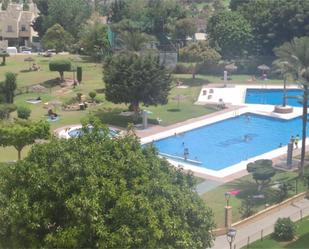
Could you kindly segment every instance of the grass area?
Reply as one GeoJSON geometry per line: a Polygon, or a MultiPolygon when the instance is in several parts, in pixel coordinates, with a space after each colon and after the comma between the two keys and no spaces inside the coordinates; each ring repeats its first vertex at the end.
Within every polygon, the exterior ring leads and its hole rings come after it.
{"type": "MultiPolygon", "coordinates": [[[[246,199],[249,196],[261,194],[257,192],[257,186],[251,175],[248,175],[243,177],[227,183],[220,186],[204,194],[202,197],[208,207],[209,207],[213,210],[217,227],[221,227],[224,226],[224,207],[226,203],[224,193],[233,190],[239,189],[241,192],[235,196],[231,196],[230,203],[233,208],[233,223],[241,219],[241,214],[239,213],[239,209],[241,205],[242,200],[246,199]]],[[[265,199],[256,200],[254,210],[256,212],[263,210],[265,208],[265,204],[271,205],[276,203],[278,199],[278,190],[270,186],[275,184],[275,183],[288,181],[292,184],[292,188],[289,192],[290,197],[296,193],[296,183],[294,179],[298,176],[296,172],[286,172],[278,170],[272,180],[269,187],[264,188],[261,192],[265,195],[265,199]]],[[[297,185],[297,192],[301,192],[305,190],[304,182],[298,180],[297,185]]]]}
{"type": "Polygon", "coordinates": [[[292,249],[305,249],[309,247],[309,217],[307,217],[302,220],[298,222],[296,222],[296,239],[290,242],[281,242],[274,240],[271,235],[267,237],[262,241],[257,241],[251,244],[249,248],[262,249],[264,248],[281,249],[287,248],[292,249]]]}

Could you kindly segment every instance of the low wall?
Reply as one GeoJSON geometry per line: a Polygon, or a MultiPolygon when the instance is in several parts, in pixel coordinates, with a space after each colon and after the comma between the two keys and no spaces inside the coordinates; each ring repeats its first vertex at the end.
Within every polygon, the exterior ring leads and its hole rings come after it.
{"type": "MultiPolygon", "coordinates": [[[[232,224],[232,227],[238,229],[244,226],[251,224],[260,219],[263,218],[288,206],[295,202],[299,201],[309,196],[307,192],[302,192],[278,204],[276,204],[265,209],[251,216],[240,221],[236,222],[232,224]]],[[[219,228],[212,231],[217,236],[223,235],[227,233],[227,228],[219,228]]]]}
{"type": "Polygon", "coordinates": [[[306,192],[302,192],[302,193],[296,195],[278,204],[276,204],[265,209],[247,218],[232,224],[232,227],[238,229],[242,227],[252,223],[271,214],[280,210],[285,207],[290,205],[293,203],[303,199],[306,197],[306,192]]]}

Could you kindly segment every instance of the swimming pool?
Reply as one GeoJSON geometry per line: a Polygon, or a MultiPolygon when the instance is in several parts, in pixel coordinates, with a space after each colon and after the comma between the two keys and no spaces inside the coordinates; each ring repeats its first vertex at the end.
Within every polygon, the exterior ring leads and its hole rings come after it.
{"type": "Polygon", "coordinates": [[[262,154],[278,148],[280,144],[283,146],[289,142],[291,135],[301,134],[301,129],[302,125],[300,117],[289,120],[284,120],[249,113],[198,128],[178,135],[155,141],[154,145],[158,148],[159,152],[175,157],[184,158],[184,151],[186,147],[189,153],[187,159],[195,161],[199,161],[201,167],[213,170],[220,170],[248,159],[262,154]]]}
{"type": "MultiPolygon", "coordinates": [[[[281,105],[283,101],[283,98],[284,94],[283,89],[247,89],[246,94],[245,103],[252,104],[264,104],[277,105],[281,105]]],[[[291,98],[286,99],[289,106],[301,106],[301,104],[297,98],[294,97],[301,96],[304,92],[300,89],[287,89],[287,96],[291,98]]]]}

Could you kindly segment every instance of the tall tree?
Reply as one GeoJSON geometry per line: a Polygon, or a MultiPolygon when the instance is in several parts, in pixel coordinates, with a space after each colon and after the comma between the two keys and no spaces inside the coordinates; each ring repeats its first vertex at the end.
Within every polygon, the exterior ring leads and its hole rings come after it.
{"type": "Polygon", "coordinates": [[[47,30],[42,40],[43,47],[46,49],[56,49],[56,53],[67,50],[72,46],[73,38],[68,32],[66,32],[62,26],[58,24],[55,24],[47,30]]]}
{"type": "Polygon", "coordinates": [[[15,123],[2,123],[0,126],[0,145],[5,147],[9,146],[13,146],[17,150],[18,154],[18,160],[22,159],[21,158],[21,151],[26,145],[30,145],[34,143],[36,139],[46,139],[50,136],[49,129],[49,123],[40,121],[38,122],[33,122],[26,120],[16,120],[15,123]]]}
{"type": "Polygon", "coordinates": [[[309,82],[309,37],[294,38],[291,42],[286,42],[281,46],[274,49],[275,55],[282,61],[286,61],[293,66],[295,71],[297,75],[296,75],[304,91],[303,96],[303,105],[302,128],[302,137],[301,160],[300,168],[299,172],[300,176],[304,176],[304,168],[306,144],[307,119],[308,111],[308,98],[309,90],[308,92],[309,82]]]}
{"type": "Polygon", "coordinates": [[[216,50],[210,47],[208,41],[201,41],[199,42],[190,44],[190,45],[183,48],[179,51],[180,58],[182,61],[194,63],[194,65],[192,69],[192,78],[195,79],[195,75],[197,71],[198,62],[199,63],[205,63],[214,64],[218,62],[220,60],[221,56],[216,50]]]}
{"type": "Polygon", "coordinates": [[[294,37],[309,36],[309,1],[303,1],[287,0],[283,1],[265,0],[254,0],[240,5],[237,9],[246,19],[251,25],[254,38],[252,41],[252,49],[254,53],[265,55],[273,55],[273,48],[282,45],[284,42],[291,41],[294,37]]]}
{"type": "Polygon", "coordinates": [[[209,23],[208,21],[207,31],[209,35],[211,43],[214,45],[218,45],[221,50],[221,55],[225,58],[230,58],[235,56],[240,55],[247,50],[248,45],[251,40],[252,36],[251,31],[251,27],[247,20],[243,16],[236,12],[228,11],[221,11],[210,18],[209,23]]]}
{"type": "Polygon", "coordinates": [[[192,175],[184,173],[168,164],[166,160],[158,158],[154,148],[142,148],[137,138],[130,136],[111,140],[107,130],[99,126],[93,125],[94,129],[90,132],[84,127],[85,135],[74,139],[53,139],[47,143],[34,145],[27,158],[14,165],[6,167],[0,167],[0,190],[1,194],[0,211],[0,245],[6,248],[33,247],[56,248],[107,248],[111,249],[128,248],[168,248],[199,249],[211,247],[213,239],[212,230],[214,226],[212,213],[195,191],[195,181],[192,175]]]}
{"type": "Polygon", "coordinates": [[[14,101],[14,91],[16,90],[17,84],[17,76],[16,74],[11,72],[7,72],[5,75],[5,79],[3,87],[3,91],[5,96],[5,102],[9,104],[12,104],[14,101]]]}
{"type": "Polygon", "coordinates": [[[170,89],[171,77],[167,70],[160,64],[158,58],[150,55],[146,55],[140,56],[133,53],[120,53],[120,54],[113,56],[110,60],[106,62],[104,69],[104,81],[106,85],[106,99],[115,103],[122,103],[131,104],[135,112],[139,113],[139,104],[142,103],[147,106],[148,105],[166,104],[168,100],[168,96],[170,89]]]}
{"type": "Polygon", "coordinates": [[[101,23],[100,21],[100,17],[97,15],[93,15],[82,28],[79,34],[80,39],[79,44],[80,46],[86,54],[91,56],[97,60],[101,60],[104,57],[110,53],[110,45],[108,40],[107,31],[107,26],[101,23]]]}
{"type": "Polygon", "coordinates": [[[91,14],[91,9],[90,2],[86,0],[54,0],[48,2],[48,18],[44,19],[44,24],[47,29],[58,23],[68,32],[75,38],[76,38],[81,27],[89,18],[91,14]]]}
{"type": "Polygon", "coordinates": [[[192,18],[183,18],[176,21],[175,26],[173,33],[174,38],[183,41],[184,45],[186,45],[187,37],[191,37],[193,36],[197,29],[197,27],[194,19],[192,18]]]}

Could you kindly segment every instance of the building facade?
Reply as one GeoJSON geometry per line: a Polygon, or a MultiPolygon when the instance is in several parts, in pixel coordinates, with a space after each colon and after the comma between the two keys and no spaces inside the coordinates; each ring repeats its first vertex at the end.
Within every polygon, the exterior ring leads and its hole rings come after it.
{"type": "Polygon", "coordinates": [[[26,46],[30,47],[37,42],[37,34],[32,27],[32,23],[38,15],[38,10],[35,4],[31,1],[28,5],[29,7],[27,11],[23,10],[23,4],[10,3],[6,10],[0,10],[0,38],[1,44],[7,44],[7,46],[15,46],[13,47],[26,46]]]}

